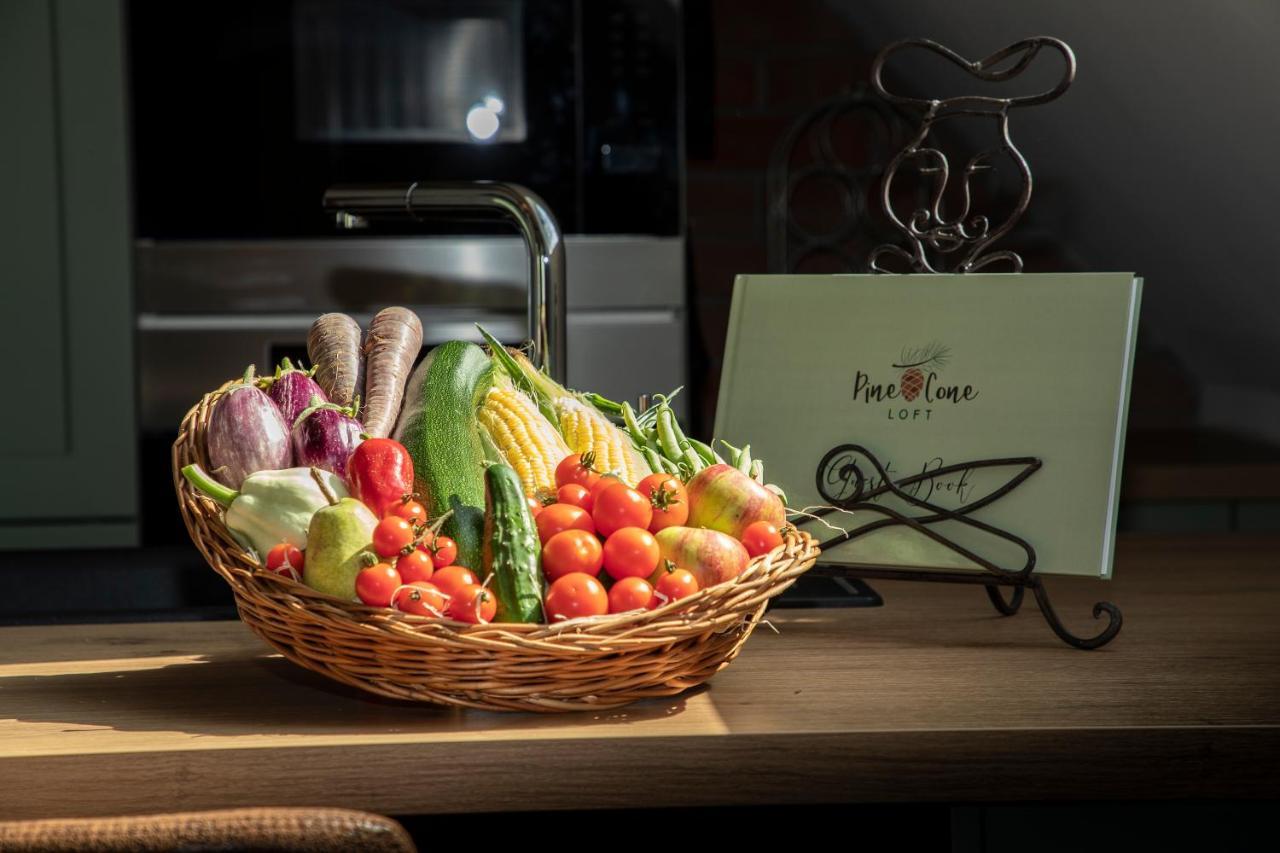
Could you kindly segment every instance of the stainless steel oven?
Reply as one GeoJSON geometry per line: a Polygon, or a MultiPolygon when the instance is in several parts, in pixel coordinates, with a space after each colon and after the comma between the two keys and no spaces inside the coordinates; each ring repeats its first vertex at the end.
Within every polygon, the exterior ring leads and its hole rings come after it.
{"type": "MultiPolygon", "coordinates": [[[[497,230],[475,232],[473,225],[362,234],[341,233],[320,206],[324,190],[334,184],[488,179],[524,184],[545,200],[565,233],[568,383],[624,398],[686,382],[680,3],[657,0],[299,0],[288,2],[226,1],[198,15],[189,4],[132,0],[127,9],[134,183],[140,417],[146,460],[166,442],[184,411],[200,393],[256,361],[260,366],[303,353],[307,326],[321,312],[340,309],[364,321],[381,306],[402,303],[421,313],[428,345],[453,337],[473,337],[476,320],[508,340],[524,337],[528,269],[521,240],[497,230]]],[[[168,483],[143,480],[144,518],[161,517],[171,500],[168,483]]]]}

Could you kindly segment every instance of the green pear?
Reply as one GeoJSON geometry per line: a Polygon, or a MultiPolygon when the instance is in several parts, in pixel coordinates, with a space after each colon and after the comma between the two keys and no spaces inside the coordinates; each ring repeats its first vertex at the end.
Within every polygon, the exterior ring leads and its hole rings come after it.
{"type": "Polygon", "coordinates": [[[378,520],[372,511],[359,500],[347,497],[316,511],[308,527],[303,577],[305,583],[318,591],[346,600],[356,600],[355,580],[358,573],[372,562],[366,558],[372,555],[371,539],[378,520]]]}

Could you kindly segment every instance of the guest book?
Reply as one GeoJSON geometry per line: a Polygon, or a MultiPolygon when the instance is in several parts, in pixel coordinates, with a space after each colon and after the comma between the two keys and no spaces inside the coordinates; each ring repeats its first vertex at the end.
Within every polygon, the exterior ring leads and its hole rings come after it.
{"type": "MultiPolygon", "coordinates": [[[[876,472],[839,448],[861,444],[878,458],[893,481],[922,474],[908,489],[911,496],[948,510],[978,504],[971,517],[1024,538],[1036,549],[1036,572],[1108,577],[1111,572],[1126,420],[1142,280],[1130,273],[742,276],[735,283],[714,435],[736,446],[750,438],[752,456],[764,460],[765,479],[786,491],[788,507],[812,513],[860,487],[875,486],[876,472]],[[985,506],[981,502],[1022,472],[1015,466],[954,469],[936,478],[928,473],[970,461],[1036,456],[1043,466],[1011,492],[985,506]]],[[[824,562],[967,571],[978,568],[971,561],[907,526],[884,526],[824,552],[824,562]]],[[[1025,556],[1016,546],[973,525],[943,519],[935,530],[998,565],[1020,566],[1025,556]]],[[[819,538],[886,519],[878,511],[864,510],[797,517],[803,527],[819,538]]],[[[928,511],[887,494],[877,498],[887,508],[918,518],[928,511]]]]}

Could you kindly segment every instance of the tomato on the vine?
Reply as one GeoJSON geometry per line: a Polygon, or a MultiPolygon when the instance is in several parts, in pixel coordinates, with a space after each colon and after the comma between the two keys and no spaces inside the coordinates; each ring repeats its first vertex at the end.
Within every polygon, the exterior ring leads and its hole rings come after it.
{"type": "Polygon", "coordinates": [[[386,607],[391,605],[393,593],[402,585],[402,579],[398,571],[388,563],[378,563],[363,569],[357,573],[355,581],[356,594],[363,603],[370,606],[386,607]]]}
{"type": "Polygon", "coordinates": [[[557,503],[572,505],[582,508],[587,512],[591,511],[590,491],[584,486],[574,483],[570,483],[559,487],[557,494],[557,503]]]}
{"type": "Polygon", "coordinates": [[[485,624],[491,622],[496,614],[497,602],[495,593],[482,586],[472,585],[462,590],[450,600],[447,612],[448,616],[457,620],[474,624],[485,624]]]}
{"type": "Polygon", "coordinates": [[[544,545],[555,534],[567,529],[578,529],[593,533],[597,532],[591,515],[580,507],[557,503],[545,507],[535,520],[540,540],[544,545]]]}
{"type": "Polygon", "coordinates": [[[578,529],[569,529],[560,532],[548,539],[542,550],[542,565],[545,575],[552,582],[565,575],[577,572],[597,576],[603,564],[603,554],[600,541],[593,533],[578,529]]]}
{"type": "Polygon", "coordinates": [[[413,542],[415,537],[414,525],[406,519],[392,515],[383,518],[374,529],[372,537],[373,548],[380,557],[387,558],[393,558],[413,542]]]}
{"type": "Polygon", "coordinates": [[[616,580],[632,577],[648,577],[654,573],[660,558],[660,548],[654,536],[645,529],[637,527],[624,527],[611,535],[606,541],[602,550],[604,569],[616,580]]]}
{"type": "Polygon", "coordinates": [[[594,469],[595,461],[594,453],[589,452],[581,454],[571,454],[558,463],[555,473],[555,480],[557,487],[572,483],[590,488],[601,475],[594,469]]]}
{"type": "Polygon", "coordinates": [[[654,596],[654,589],[648,581],[640,577],[627,577],[614,584],[608,592],[609,608],[609,613],[618,613],[649,608],[654,596]]]}
{"type": "Polygon", "coordinates": [[[432,576],[431,582],[451,598],[467,587],[478,585],[477,577],[470,570],[461,566],[453,565],[437,569],[432,576]]]}
{"type": "Polygon", "coordinates": [[[673,475],[665,473],[655,473],[646,477],[637,485],[636,490],[649,500],[653,514],[648,529],[655,534],[665,528],[685,525],[689,515],[689,503],[687,490],[678,478],[673,475]]]}
{"type": "Polygon", "coordinates": [[[442,568],[453,564],[457,557],[458,550],[456,542],[452,538],[442,535],[436,535],[430,545],[429,550],[433,564],[437,568],[442,568]]]}
{"type": "Polygon", "coordinates": [[[583,573],[570,573],[553,582],[545,598],[545,610],[548,621],[552,623],[583,616],[602,615],[608,612],[609,601],[603,585],[593,576],[583,573]]]}
{"type": "Polygon", "coordinates": [[[696,578],[692,573],[684,569],[675,568],[674,564],[670,564],[661,572],[657,582],[654,586],[654,599],[650,606],[652,609],[696,593],[699,588],[696,578]]]}
{"type": "Polygon", "coordinates": [[[418,581],[410,584],[400,586],[394,593],[392,604],[395,608],[406,614],[439,618],[444,616],[450,599],[435,584],[425,581],[418,581]]]}
{"type": "Polygon", "coordinates": [[[647,530],[652,519],[653,512],[648,499],[635,490],[622,483],[605,489],[595,498],[592,516],[597,532],[607,539],[616,531],[626,527],[638,527],[647,530]]]}
{"type": "Polygon", "coordinates": [[[400,574],[403,583],[409,584],[419,581],[429,581],[434,573],[434,566],[430,554],[420,549],[415,548],[408,554],[400,556],[395,564],[395,568],[400,574]]]}
{"type": "Polygon", "coordinates": [[[407,495],[407,500],[395,505],[388,514],[402,518],[414,524],[424,524],[427,519],[427,512],[423,504],[407,495]]]}
{"type": "Polygon", "coordinates": [[[746,549],[749,556],[753,558],[769,552],[783,543],[782,537],[777,527],[768,521],[764,520],[759,520],[748,525],[744,530],[740,540],[746,549]]]}
{"type": "Polygon", "coordinates": [[[303,552],[291,544],[283,542],[272,547],[266,556],[265,566],[270,571],[296,581],[301,581],[305,558],[303,552]]]}

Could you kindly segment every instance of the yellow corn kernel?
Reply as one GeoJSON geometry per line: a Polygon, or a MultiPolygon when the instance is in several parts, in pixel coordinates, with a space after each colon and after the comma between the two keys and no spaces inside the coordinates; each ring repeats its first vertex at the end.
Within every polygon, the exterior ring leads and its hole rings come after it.
{"type": "Polygon", "coordinates": [[[561,429],[571,451],[577,453],[593,452],[595,459],[594,468],[599,471],[615,473],[626,483],[633,486],[652,472],[641,456],[633,448],[629,437],[595,408],[571,397],[563,397],[554,402],[560,419],[561,429]]]}
{"type": "Polygon", "coordinates": [[[555,491],[555,469],[559,462],[571,452],[555,428],[542,414],[527,396],[511,387],[499,385],[489,390],[478,414],[479,420],[506,461],[517,473],[527,495],[534,496],[555,491]]]}

